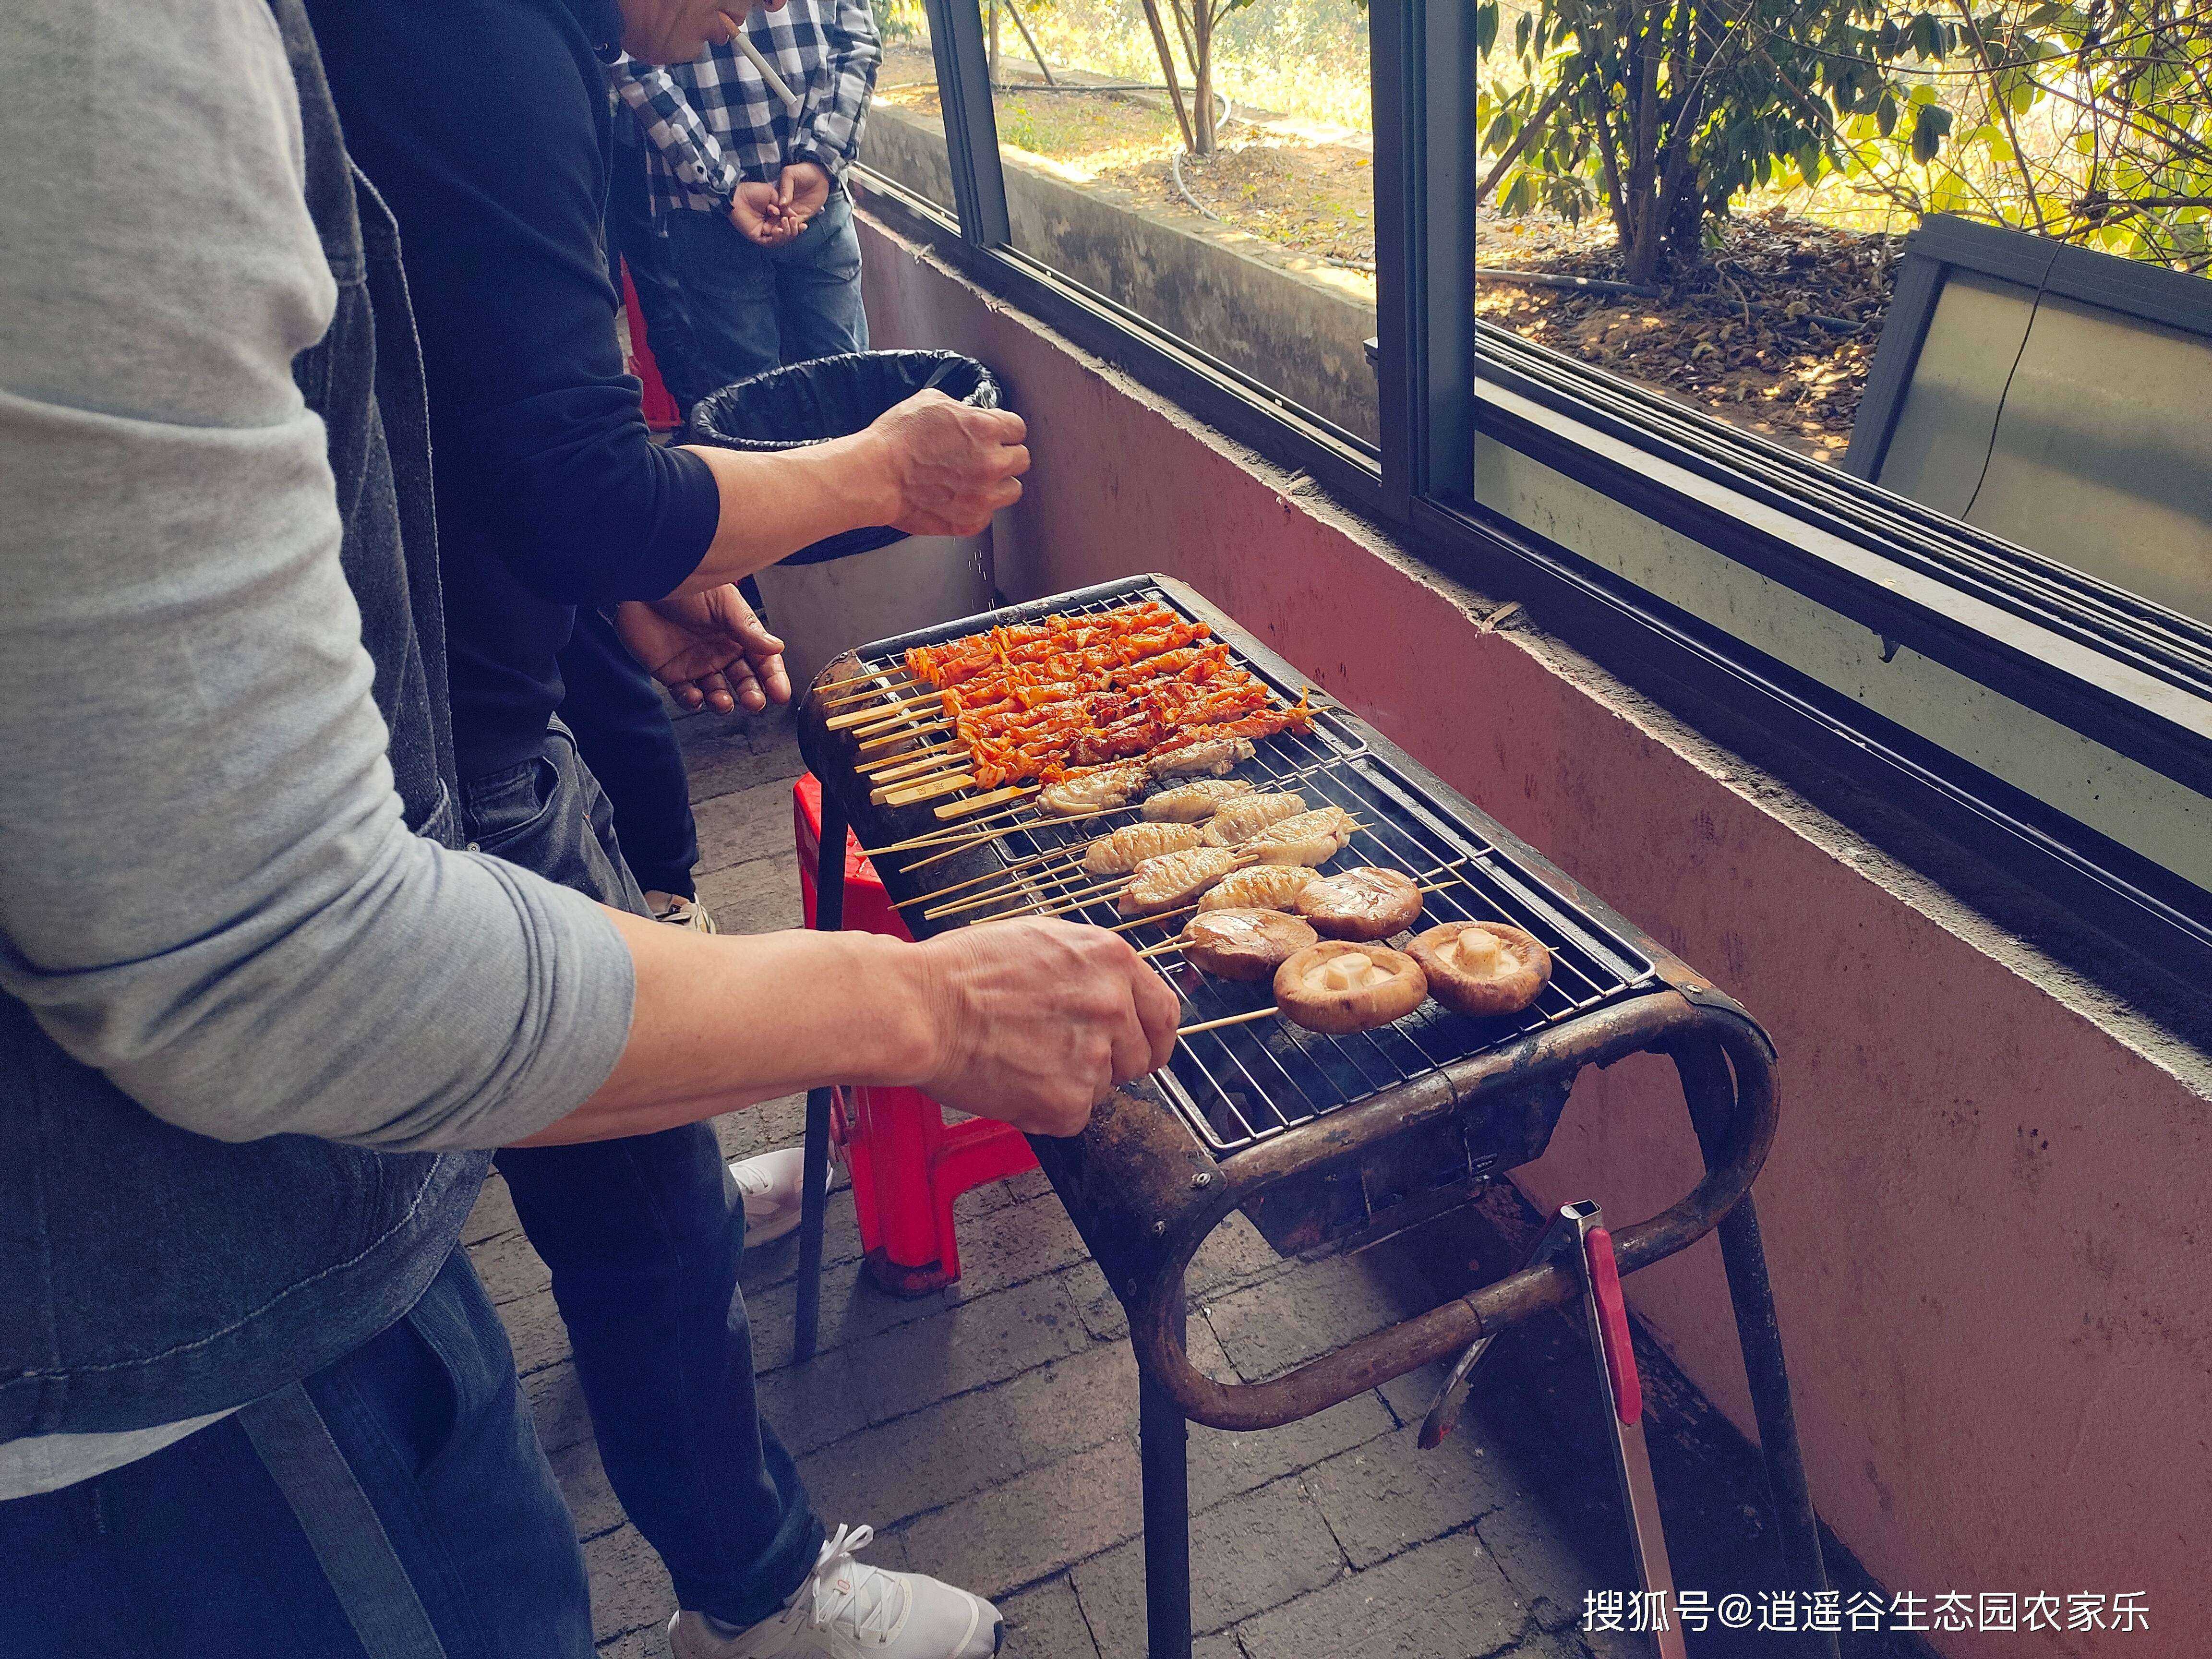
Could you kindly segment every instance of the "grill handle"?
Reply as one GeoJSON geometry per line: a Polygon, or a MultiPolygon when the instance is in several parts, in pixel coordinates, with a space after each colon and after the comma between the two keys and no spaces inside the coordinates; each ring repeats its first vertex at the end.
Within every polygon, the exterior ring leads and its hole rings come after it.
{"type": "MultiPolygon", "coordinates": [[[[1425,1314],[1358,1340],[1266,1382],[1226,1384],[1207,1376],[1190,1364],[1177,1310],[1185,1267],[1209,1229],[1194,1231],[1131,1313],[1132,1337],[1139,1363],[1191,1419],[1223,1431],[1252,1431],[1293,1422],[1465,1348],[1475,1340],[1580,1297],[1583,1283],[1574,1267],[1549,1263],[1522,1270],[1425,1314]]],[[[1674,1003],[1662,1044],[1674,1058],[1692,1116],[1700,1125],[1726,1123],[1725,1135],[1711,1151],[1707,1173],[1686,1196],[1659,1214],[1612,1233],[1618,1270],[1623,1276],[1675,1254],[1707,1235],[1747,1194],[1772,1143],[1779,1109],[1772,1051],[1755,1024],[1730,1008],[1695,1004],[1678,994],[1659,1000],[1674,1003]],[[1727,1088],[1732,1066],[1735,1099],[1702,1097],[1727,1088]],[[1720,1065],[1717,1048],[1732,1065],[1720,1065]]]]}

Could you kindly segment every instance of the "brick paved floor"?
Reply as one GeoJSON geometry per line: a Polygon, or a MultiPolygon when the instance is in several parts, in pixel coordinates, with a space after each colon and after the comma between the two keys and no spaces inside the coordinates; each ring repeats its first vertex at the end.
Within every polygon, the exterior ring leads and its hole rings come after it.
{"type": "MultiPolygon", "coordinates": [[[[794,1239],[755,1252],[744,1274],[767,1413],[794,1451],[822,1515],[878,1528],[871,1560],[933,1572],[997,1600],[1008,1618],[1012,1659],[1139,1659],[1145,1648],[1134,1372],[1120,1309],[1046,1182],[1035,1171],[971,1193],[961,1206],[964,1278],[944,1293],[899,1301],[863,1279],[850,1197],[833,1196],[828,1226],[821,1354],[803,1368],[791,1364],[794,1239]]],[[[1587,1352],[1563,1321],[1543,1320],[1510,1332],[1492,1351],[1459,1431],[1432,1454],[1413,1443],[1436,1376],[1408,1376],[1294,1426],[1242,1437],[1194,1427],[1190,1444],[1195,1621],[1200,1659],[1607,1659],[1641,1652],[1637,1638],[1580,1632],[1584,1592],[1632,1582],[1587,1352]]],[[[1356,1255],[1284,1261],[1238,1217],[1201,1250],[1190,1278],[1193,1354],[1213,1374],[1255,1381],[1504,1270],[1534,1219],[1510,1192],[1398,1242],[1356,1255]]],[[[574,1513],[590,1571],[601,1655],[611,1659],[665,1655],[667,1578],[606,1486],[548,1283],[495,1176],[466,1237],[507,1326],[543,1441],[574,1513]]],[[[800,767],[787,716],[679,720],[700,819],[700,893],[726,933],[799,925],[788,785],[800,767]]],[[[1644,1353],[1654,1449],[1679,1583],[1721,1592],[1771,1587],[1756,1460],[1655,1352],[1644,1353]]],[[[793,1097],[720,1120],[720,1139],[732,1157],[799,1143],[804,1103],[793,1097]]],[[[1772,1638],[1691,1639],[1698,1658],[1777,1651],[1772,1638]]]]}

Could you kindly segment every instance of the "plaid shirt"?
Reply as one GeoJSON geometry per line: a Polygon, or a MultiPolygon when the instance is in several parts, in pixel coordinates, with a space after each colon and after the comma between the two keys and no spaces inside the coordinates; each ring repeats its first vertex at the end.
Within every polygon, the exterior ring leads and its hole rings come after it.
{"type": "Polygon", "coordinates": [[[866,0],[791,0],[780,10],[755,9],[746,21],[750,40],[802,100],[795,118],[732,42],[719,43],[692,63],[656,68],[623,56],[611,71],[617,91],[633,109],[651,143],[647,154],[653,213],[693,210],[725,214],[740,181],[775,182],[787,164],[813,161],[839,181],[857,149],[880,57],[879,37],[866,0]]]}

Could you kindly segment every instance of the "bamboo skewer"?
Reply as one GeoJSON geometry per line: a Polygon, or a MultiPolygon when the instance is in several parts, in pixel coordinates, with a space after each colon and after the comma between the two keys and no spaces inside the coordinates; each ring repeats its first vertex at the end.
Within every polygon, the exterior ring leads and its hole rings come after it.
{"type": "MultiPolygon", "coordinates": [[[[1026,911],[1034,911],[1039,901],[1079,898],[1086,903],[1097,891],[1083,892],[1064,889],[1057,892],[1042,892],[1018,882],[1014,886],[923,911],[923,920],[933,920],[1014,898],[1026,899],[1026,911]]],[[[1076,872],[1071,870],[1054,872],[1036,872],[1032,880],[1064,882],[1076,872]]],[[[1009,915],[1024,913],[1019,909],[1006,912],[1009,915]]],[[[1111,890],[1111,883],[1103,890],[1111,890]]]]}
{"type": "Polygon", "coordinates": [[[872,790],[895,785],[924,775],[934,775],[963,757],[939,753],[922,752],[902,754],[886,757],[878,767],[857,774],[872,790]]]}
{"type": "MultiPolygon", "coordinates": [[[[864,753],[872,750],[884,748],[909,738],[927,735],[941,731],[952,731],[950,723],[915,724],[900,732],[886,733],[859,743],[855,753],[864,753]]],[[[948,738],[945,744],[936,746],[949,746],[955,740],[948,738]]]]}
{"type": "MultiPolygon", "coordinates": [[[[1015,823],[1002,826],[1000,830],[979,832],[975,825],[943,828],[925,832],[872,851],[864,849],[863,856],[872,858],[921,848],[940,846],[948,842],[966,842],[972,845],[1006,834],[1015,833],[1031,825],[1015,823]]],[[[993,818],[1007,816],[1021,809],[1010,806],[1001,812],[991,815],[993,818]]]]}
{"type": "Polygon", "coordinates": [[[935,816],[942,821],[964,816],[1007,801],[1024,799],[1037,793],[1042,786],[1009,786],[976,796],[969,801],[954,803],[935,808],[935,816]]]}
{"type": "Polygon", "coordinates": [[[1073,849],[1053,848],[957,883],[896,902],[902,908],[938,900],[980,883],[1013,874],[1032,866],[1048,861],[1073,849]]]}
{"type": "MultiPolygon", "coordinates": [[[[978,834],[971,827],[932,832],[931,845],[938,844],[938,838],[950,838],[954,844],[904,866],[911,871],[975,848],[1006,836],[1064,824],[1073,825],[1105,816],[1137,810],[1138,803],[1132,802],[1119,807],[1097,809],[1090,812],[1056,817],[1018,821],[978,834]]],[[[1020,811],[1017,808],[1009,808],[1009,812],[1020,811]]]]}
{"type": "MultiPolygon", "coordinates": [[[[1058,854],[1049,852],[993,873],[1013,875],[1014,878],[988,892],[969,896],[977,903],[1012,897],[1032,889],[1037,882],[1065,880],[1080,870],[1080,857],[1070,858],[1064,867],[1054,867],[1049,861],[1058,854]],[[1025,874],[1013,873],[1042,861],[1047,867],[1028,869],[1025,874]]],[[[951,914],[954,907],[938,907],[923,911],[924,919],[933,920],[941,915],[951,914]]],[[[926,896],[938,899],[971,884],[972,880],[926,896]]],[[[973,878],[976,881],[989,879],[989,876],[973,878]]]]}
{"type": "Polygon", "coordinates": [[[862,742],[919,729],[923,716],[913,711],[902,710],[886,716],[872,708],[866,712],[872,716],[871,720],[844,729],[850,730],[856,739],[862,742]]]}
{"type": "Polygon", "coordinates": [[[874,705],[851,709],[827,717],[824,721],[825,730],[835,731],[863,728],[895,720],[926,706],[939,707],[939,694],[933,693],[882,705],[874,705]]]}
{"type": "Polygon", "coordinates": [[[975,781],[971,771],[962,770],[939,774],[886,789],[871,791],[871,801],[898,808],[929,801],[973,786],[975,781]]]}
{"type": "Polygon", "coordinates": [[[913,677],[902,665],[871,670],[820,684],[814,690],[824,692],[859,684],[863,681],[896,678],[907,678],[910,682],[913,677]]]}
{"type": "Polygon", "coordinates": [[[1221,1018],[1177,1029],[1176,1035],[1179,1038],[1228,1027],[1249,1024],[1277,1015],[1280,1011],[1275,1006],[1270,1006],[1241,1014],[1221,1018]]]}

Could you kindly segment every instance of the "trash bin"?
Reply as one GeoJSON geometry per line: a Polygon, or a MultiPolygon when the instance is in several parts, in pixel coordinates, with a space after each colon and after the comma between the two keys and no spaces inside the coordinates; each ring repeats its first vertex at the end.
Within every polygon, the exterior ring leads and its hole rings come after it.
{"type": "MultiPolygon", "coordinates": [[[[785,641],[787,665],[795,689],[803,690],[832,657],[851,645],[992,609],[993,577],[986,538],[912,537],[887,526],[852,530],[811,544],[757,574],[773,629],[785,641]]],[[[701,400],[692,410],[685,441],[748,451],[784,451],[859,432],[897,403],[930,386],[973,407],[996,408],[1000,399],[999,384],[981,363],[957,353],[902,350],[850,354],[791,366],[733,384],[701,400]]]]}

